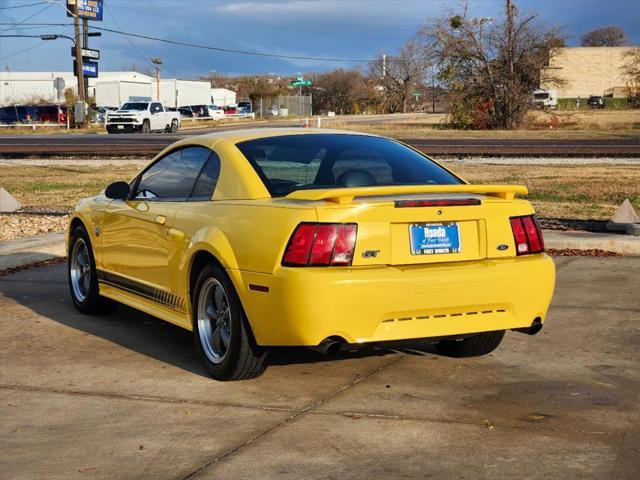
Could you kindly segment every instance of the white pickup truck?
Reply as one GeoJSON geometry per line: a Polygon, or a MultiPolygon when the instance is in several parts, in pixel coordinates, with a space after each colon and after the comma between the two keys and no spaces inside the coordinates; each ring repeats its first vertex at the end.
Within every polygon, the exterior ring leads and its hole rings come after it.
{"type": "Polygon", "coordinates": [[[166,111],[161,102],[145,101],[131,101],[122,105],[117,111],[108,113],[106,120],[106,129],[108,133],[140,132],[147,133],[154,131],[177,132],[180,126],[180,114],[175,111],[166,111]]]}

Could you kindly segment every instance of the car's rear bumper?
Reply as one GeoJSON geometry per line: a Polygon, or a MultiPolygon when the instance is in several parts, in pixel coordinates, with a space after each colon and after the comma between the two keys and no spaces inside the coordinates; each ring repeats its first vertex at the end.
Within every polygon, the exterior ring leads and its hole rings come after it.
{"type": "Polygon", "coordinates": [[[529,327],[535,319],[544,320],[554,290],[555,268],[552,259],[543,253],[514,259],[488,260],[435,265],[334,268],[281,268],[273,275],[239,271],[230,271],[238,290],[257,342],[262,345],[317,345],[327,337],[339,337],[350,343],[359,343],[459,335],[479,332],[529,327]]]}

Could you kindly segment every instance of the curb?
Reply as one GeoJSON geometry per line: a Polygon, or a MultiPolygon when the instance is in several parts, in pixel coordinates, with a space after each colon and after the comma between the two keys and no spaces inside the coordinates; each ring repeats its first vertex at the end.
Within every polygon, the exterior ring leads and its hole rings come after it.
{"type": "Polygon", "coordinates": [[[65,245],[65,232],[57,232],[48,234],[38,235],[21,239],[12,240],[0,242],[0,271],[18,267],[56,258],[66,256],[65,245]]]}
{"type": "Polygon", "coordinates": [[[567,231],[543,230],[543,235],[546,248],[562,250],[570,249],[581,250],[600,250],[608,252],[612,252],[624,255],[640,256],[640,237],[620,234],[567,231]]]}

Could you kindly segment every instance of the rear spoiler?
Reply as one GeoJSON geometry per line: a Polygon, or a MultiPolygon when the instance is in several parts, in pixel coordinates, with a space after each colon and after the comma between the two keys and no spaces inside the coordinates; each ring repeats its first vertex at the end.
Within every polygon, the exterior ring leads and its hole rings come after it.
{"type": "Polygon", "coordinates": [[[287,199],[315,201],[324,200],[340,204],[346,204],[351,203],[355,197],[362,197],[415,194],[462,193],[484,194],[509,200],[514,198],[516,194],[525,195],[529,192],[527,187],[522,185],[481,185],[457,184],[455,185],[420,185],[398,186],[377,186],[346,188],[319,189],[297,190],[283,197],[287,199]]]}

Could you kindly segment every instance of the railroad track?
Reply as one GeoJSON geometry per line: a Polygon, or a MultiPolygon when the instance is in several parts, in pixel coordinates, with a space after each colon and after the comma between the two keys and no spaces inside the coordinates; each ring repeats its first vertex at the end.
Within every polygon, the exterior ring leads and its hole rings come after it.
{"type": "MultiPolygon", "coordinates": [[[[406,143],[430,155],[447,156],[529,156],[536,157],[547,156],[598,157],[640,157],[640,136],[628,139],[582,140],[540,140],[468,139],[401,139],[406,143]]],[[[90,134],[80,135],[70,134],[68,135],[24,135],[0,136],[0,158],[47,158],[80,156],[85,157],[151,157],[173,142],[188,135],[151,134],[147,135],[106,135],[90,134]]]]}

